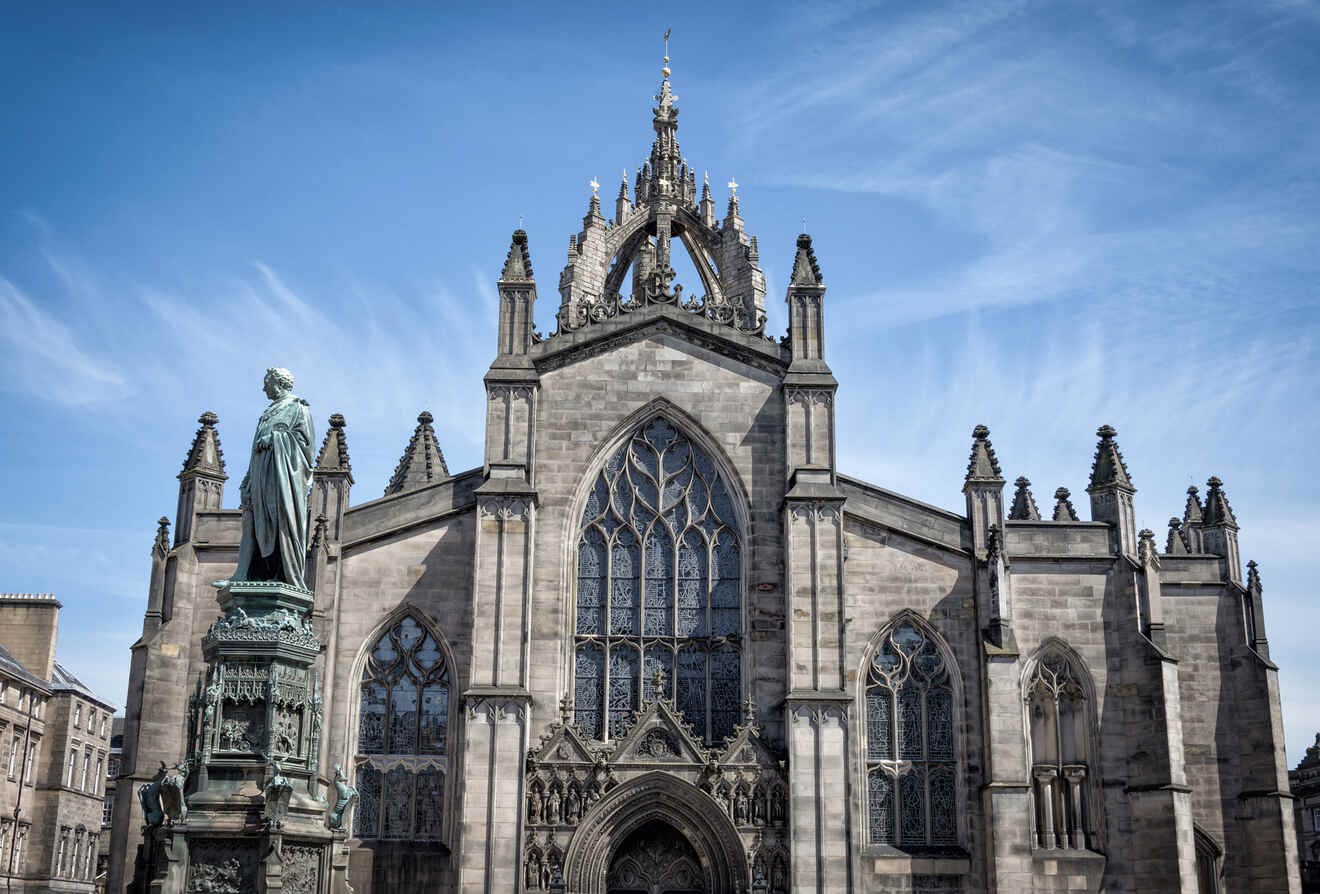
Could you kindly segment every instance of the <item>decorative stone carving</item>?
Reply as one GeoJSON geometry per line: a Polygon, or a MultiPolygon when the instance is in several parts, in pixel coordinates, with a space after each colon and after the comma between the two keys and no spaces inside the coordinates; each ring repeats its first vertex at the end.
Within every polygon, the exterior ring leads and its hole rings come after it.
{"type": "Polygon", "coordinates": [[[485,517],[507,520],[518,520],[525,521],[529,518],[530,502],[525,498],[517,497],[500,496],[485,498],[480,501],[481,514],[485,517]]]}
{"type": "Polygon", "coordinates": [[[272,758],[268,757],[268,771],[269,777],[264,789],[265,801],[263,816],[271,828],[281,829],[288,814],[288,808],[292,793],[292,785],[287,777],[283,775],[280,763],[272,758]]]}
{"type": "Polygon", "coordinates": [[[320,886],[320,849],[312,846],[285,843],[281,849],[282,859],[282,874],[283,886],[282,891],[286,894],[318,894],[320,886]]]}
{"type": "Polygon", "coordinates": [[[170,824],[186,821],[188,809],[184,793],[184,789],[192,763],[192,760],[184,760],[169,771],[162,771],[164,775],[159,782],[159,796],[163,811],[170,824]]]}
{"type": "Polygon", "coordinates": [[[646,734],[637,748],[636,752],[639,756],[643,756],[658,760],[670,760],[679,758],[680,754],[677,747],[665,732],[661,730],[652,730],[646,734]]]}
{"type": "Polygon", "coordinates": [[[189,849],[191,868],[187,890],[190,894],[250,894],[257,890],[257,851],[254,844],[239,840],[209,839],[192,843],[189,849]]]}

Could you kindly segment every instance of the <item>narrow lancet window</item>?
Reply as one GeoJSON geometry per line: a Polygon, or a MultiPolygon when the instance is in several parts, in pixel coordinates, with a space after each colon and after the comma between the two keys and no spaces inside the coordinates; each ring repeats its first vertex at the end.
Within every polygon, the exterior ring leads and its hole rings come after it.
{"type": "Polygon", "coordinates": [[[704,742],[718,745],[738,723],[741,688],[741,603],[743,543],[729,490],[708,455],[661,417],[642,425],[606,463],[593,485],[580,524],[577,565],[574,713],[576,722],[594,739],[618,739],[644,701],[659,695],[673,700],[704,742]]]}
{"type": "Polygon", "coordinates": [[[1094,767],[1090,758],[1087,691],[1083,683],[1085,674],[1065,651],[1057,647],[1048,647],[1036,663],[1027,684],[1026,695],[1032,749],[1032,787],[1035,810],[1035,838],[1038,846],[1044,848],[1096,849],[1094,825],[1091,814],[1095,810],[1091,792],[1094,767]]]}

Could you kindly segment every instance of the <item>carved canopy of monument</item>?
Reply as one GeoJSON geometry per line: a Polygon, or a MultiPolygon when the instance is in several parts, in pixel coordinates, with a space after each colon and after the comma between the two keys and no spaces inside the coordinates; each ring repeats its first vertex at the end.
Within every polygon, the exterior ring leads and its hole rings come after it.
{"type": "Polygon", "coordinates": [[[661,416],[639,427],[605,465],[590,490],[581,519],[577,555],[574,707],[576,723],[591,737],[606,741],[619,738],[635,711],[658,695],[673,700],[704,743],[719,744],[739,721],[741,686],[741,586],[743,543],[729,490],[709,456],[661,416]]]}

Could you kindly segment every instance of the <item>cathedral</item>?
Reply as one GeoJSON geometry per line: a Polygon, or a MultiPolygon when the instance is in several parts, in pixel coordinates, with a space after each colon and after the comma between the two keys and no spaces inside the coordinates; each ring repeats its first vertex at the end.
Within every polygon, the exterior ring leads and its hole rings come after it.
{"type": "Polygon", "coordinates": [[[241,511],[223,506],[227,474],[216,415],[204,412],[182,468],[176,517],[159,520],[142,637],[134,644],[108,891],[492,892],[785,894],[789,892],[1294,892],[1300,890],[1277,679],[1264,630],[1261,574],[1238,556],[1238,525],[1221,480],[1209,478],[1205,492],[1152,484],[1153,494],[1182,504],[1162,538],[1135,526],[1135,486],[1112,426],[1100,426],[1083,504],[1061,487],[1041,508],[1024,476],[1009,487],[985,425],[971,429],[962,514],[931,507],[835,467],[835,380],[827,359],[827,281],[809,234],[796,238],[784,336],[766,332],[766,281],[734,187],[722,215],[678,148],[676,103],[667,66],[654,104],[651,155],[607,210],[594,193],[559,277],[553,332],[533,326],[538,290],[526,233],[514,231],[498,280],[499,316],[488,373],[483,465],[451,473],[425,411],[383,495],[361,496],[350,465],[348,423],[336,412],[314,445],[305,590],[290,588],[282,620],[262,625],[217,603],[213,582],[231,578],[239,558],[241,511]],[[255,658],[218,673],[225,637],[246,630],[254,657],[263,631],[299,639],[303,663],[278,675],[255,658]],[[265,803],[290,784],[308,787],[293,799],[287,824],[265,803]],[[245,768],[268,748],[277,759],[264,791],[245,768]],[[670,263],[672,250],[686,254],[699,279],[684,292],[670,263]],[[169,766],[186,801],[154,807],[169,766]],[[225,799],[197,795],[220,778],[234,781],[225,799]]]}

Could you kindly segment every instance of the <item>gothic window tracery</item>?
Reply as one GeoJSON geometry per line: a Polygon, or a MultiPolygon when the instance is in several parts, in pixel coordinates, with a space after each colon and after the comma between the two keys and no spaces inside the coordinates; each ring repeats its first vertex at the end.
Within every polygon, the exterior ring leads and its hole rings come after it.
{"type": "Polygon", "coordinates": [[[1051,644],[1044,649],[1032,668],[1025,687],[1032,759],[1032,787],[1035,810],[1035,839],[1038,846],[1045,848],[1097,848],[1093,815],[1095,800],[1092,794],[1094,763],[1091,757],[1087,676],[1079,661],[1059,645],[1051,644]]]}
{"type": "Polygon", "coordinates": [[[741,691],[741,604],[743,541],[728,486],[704,452],[663,418],[656,417],[639,428],[602,468],[588,496],[580,523],[577,568],[574,719],[593,739],[618,739],[644,701],[660,695],[673,700],[704,742],[719,744],[738,722],[741,691]]]}
{"type": "Polygon", "coordinates": [[[448,728],[450,716],[450,672],[436,638],[416,619],[406,615],[384,632],[374,644],[363,669],[360,692],[356,788],[360,798],[354,819],[354,834],[358,839],[437,840],[442,837],[446,783],[448,775],[448,728]]]}
{"type": "Polygon", "coordinates": [[[956,758],[954,744],[954,668],[934,634],[905,619],[884,634],[870,661],[865,692],[868,835],[870,843],[907,847],[949,846],[957,844],[956,758]]]}

